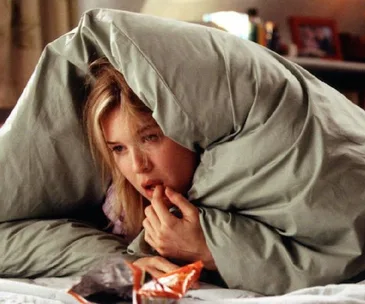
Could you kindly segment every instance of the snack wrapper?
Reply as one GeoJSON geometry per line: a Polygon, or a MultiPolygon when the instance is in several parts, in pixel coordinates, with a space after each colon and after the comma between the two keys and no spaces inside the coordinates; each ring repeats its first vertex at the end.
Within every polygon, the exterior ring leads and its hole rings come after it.
{"type": "Polygon", "coordinates": [[[177,303],[178,300],[183,297],[187,290],[191,288],[195,282],[199,279],[203,265],[204,264],[200,261],[187,265],[152,280],[142,285],[144,273],[141,269],[131,264],[134,274],[133,304],[160,304],[158,303],[170,304],[177,303]]]}
{"type": "Polygon", "coordinates": [[[133,271],[126,260],[120,256],[108,259],[102,262],[82,276],[80,281],[69,290],[68,292],[81,303],[95,303],[109,301],[107,302],[125,301],[132,301],[133,284],[134,282],[133,271]]]}
{"type": "Polygon", "coordinates": [[[199,278],[204,264],[200,261],[187,265],[165,274],[157,278],[147,279],[149,277],[147,273],[138,267],[128,262],[122,258],[119,257],[102,263],[87,273],[81,278],[80,282],[73,286],[68,292],[71,295],[80,303],[86,304],[95,303],[117,303],[121,301],[136,304],[170,304],[177,303],[193,285],[199,278]]]}

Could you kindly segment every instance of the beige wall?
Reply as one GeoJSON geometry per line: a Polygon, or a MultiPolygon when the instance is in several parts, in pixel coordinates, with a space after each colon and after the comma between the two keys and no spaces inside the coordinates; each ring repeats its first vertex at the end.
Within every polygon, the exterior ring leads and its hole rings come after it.
{"type": "Polygon", "coordinates": [[[79,10],[80,17],[82,13],[89,9],[94,8],[106,8],[119,9],[131,11],[135,12],[139,12],[146,1],[147,0],[78,0],[79,10]]]}
{"type": "Polygon", "coordinates": [[[247,8],[252,7],[257,7],[261,16],[264,20],[271,20],[279,24],[282,36],[284,40],[290,40],[290,34],[287,20],[288,16],[293,15],[315,16],[328,17],[337,20],[339,30],[342,32],[350,32],[362,35],[365,35],[365,0],[172,0],[168,1],[164,0],[146,0],[141,12],[145,13],[179,19],[192,21],[199,20],[204,13],[222,10],[234,10],[242,12],[246,12],[247,8]]]}
{"type": "Polygon", "coordinates": [[[343,32],[351,32],[356,34],[365,35],[365,0],[79,0],[80,15],[85,10],[95,7],[107,7],[134,11],[138,11],[149,14],[189,21],[196,21],[201,19],[202,14],[221,10],[234,10],[244,12],[250,7],[254,7],[258,8],[261,16],[265,20],[269,19],[279,24],[283,39],[288,42],[290,41],[290,34],[287,22],[287,17],[291,15],[320,16],[336,19],[338,23],[339,30],[343,32]]]}

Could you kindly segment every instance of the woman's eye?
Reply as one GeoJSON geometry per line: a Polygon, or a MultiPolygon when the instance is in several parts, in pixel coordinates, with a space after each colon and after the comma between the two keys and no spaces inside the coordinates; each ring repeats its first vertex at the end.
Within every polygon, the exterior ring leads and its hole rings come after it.
{"type": "Polygon", "coordinates": [[[124,147],[120,145],[116,146],[113,146],[111,149],[112,152],[117,153],[121,153],[124,149],[124,147]]]}
{"type": "Polygon", "coordinates": [[[151,134],[149,135],[143,136],[143,142],[154,142],[158,140],[159,136],[156,134],[151,134]]]}

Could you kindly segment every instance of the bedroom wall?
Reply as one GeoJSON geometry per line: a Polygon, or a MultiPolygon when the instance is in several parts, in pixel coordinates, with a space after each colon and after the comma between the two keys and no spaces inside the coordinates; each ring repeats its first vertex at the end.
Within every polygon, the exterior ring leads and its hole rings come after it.
{"type": "Polygon", "coordinates": [[[261,16],[265,20],[269,19],[279,24],[282,37],[285,41],[290,42],[290,33],[286,18],[291,15],[318,16],[327,17],[336,19],[338,23],[338,27],[341,32],[349,32],[361,35],[365,35],[365,0],[292,0],[79,0],[80,6],[80,14],[85,10],[94,7],[105,7],[118,8],[133,11],[139,11],[143,13],[189,21],[196,21],[201,19],[202,14],[222,10],[234,10],[242,12],[246,12],[247,8],[252,7],[258,8],[261,16]]]}
{"type": "Polygon", "coordinates": [[[136,12],[140,12],[146,0],[78,0],[79,12],[79,17],[85,11],[92,8],[109,8],[126,10],[136,12]]]}

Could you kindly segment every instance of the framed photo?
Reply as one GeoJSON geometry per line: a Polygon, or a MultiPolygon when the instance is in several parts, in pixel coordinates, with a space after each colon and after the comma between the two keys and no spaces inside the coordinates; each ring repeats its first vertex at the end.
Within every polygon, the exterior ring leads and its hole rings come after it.
{"type": "Polygon", "coordinates": [[[289,19],[293,43],[297,45],[299,56],[342,60],[342,55],[339,37],[335,20],[331,19],[300,16],[291,16],[289,19]]]}

